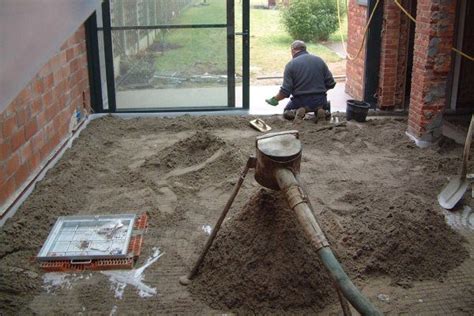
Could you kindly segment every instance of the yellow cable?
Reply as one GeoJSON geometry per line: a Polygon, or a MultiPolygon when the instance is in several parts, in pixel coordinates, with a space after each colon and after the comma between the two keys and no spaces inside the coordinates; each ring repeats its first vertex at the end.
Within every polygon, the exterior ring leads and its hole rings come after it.
{"type": "Polygon", "coordinates": [[[394,0],[394,1],[396,4],[401,10],[403,12],[416,24],[416,20],[401,4],[397,1],[399,0],[394,0]]]}
{"type": "Polygon", "coordinates": [[[461,51],[453,47],[451,49],[455,52],[468,59],[472,61],[474,61],[474,57],[470,56],[465,53],[464,53],[461,51]]]}
{"type": "MultiPolygon", "coordinates": [[[[416,19],[400,4],[398,0],[394,0],[395,4],[400,8],[402,12],[416,24],[416,19]]],[[[463,52],[457,49],[458,48],[451,47],[451,50],[472,61],[474,61],[474,57],[470,56],[463,52]]]]}
{"type": "Polygon", "coordinates": [[[380,1],[381,0],[377,0],[372,12],[371,13],[368,21],[365,27],[364,32],[363,38],[360,46],[355,56],[351,56],[347,51],[346,47],[344,43],[344,40],[342,32],[342,26],[340,10],[339,0],[336,0],[337,6],[338,17],[340,33],[342,45],[345,52],[349,60],[354,60],[358,58],[361,52],[365,42],[369,26],[380,1]]]}

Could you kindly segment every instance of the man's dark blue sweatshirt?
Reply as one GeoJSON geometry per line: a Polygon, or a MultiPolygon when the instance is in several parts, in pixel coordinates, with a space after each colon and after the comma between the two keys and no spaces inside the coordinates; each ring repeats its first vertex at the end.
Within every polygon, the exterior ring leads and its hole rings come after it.
{"type": "Polygon", "coordinates": [[[295,96],[299,96],[311,94],[326,94],[327,90],[334,88],[335,84],[336,84],[332,75],[325,62],[320,57],[310,54],[306,51],[300,51],[294,55],[293,59],[286,65],[284,73],[284,80],[280,90],[281,93],[288,97],[291,95],[295,96]]]}

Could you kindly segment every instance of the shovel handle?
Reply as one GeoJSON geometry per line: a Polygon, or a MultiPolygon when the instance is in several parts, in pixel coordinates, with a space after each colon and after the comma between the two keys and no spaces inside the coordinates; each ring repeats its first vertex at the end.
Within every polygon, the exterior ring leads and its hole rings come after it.
{"type": "Polygon", "coordinates": [[[470,117],[472,118],[471,119],[468,131],[466,138],[463,154],[463,162],[461,171],[461,175],[462,179],[466,179],[467,169],[467,164],[469,160],[470,148],[471,147],[472,135],[474,127],[474,115],[470,117]]]}

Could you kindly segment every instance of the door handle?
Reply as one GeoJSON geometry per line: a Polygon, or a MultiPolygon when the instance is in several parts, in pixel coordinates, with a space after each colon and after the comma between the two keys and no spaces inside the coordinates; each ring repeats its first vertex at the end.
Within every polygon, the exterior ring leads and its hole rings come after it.
{"type": "Polygon", "coordinates": [[[246,32],[236,32],[235,35],[244,36],[248,36],[249,35],[248,31],[244,31],[246,32]]]}

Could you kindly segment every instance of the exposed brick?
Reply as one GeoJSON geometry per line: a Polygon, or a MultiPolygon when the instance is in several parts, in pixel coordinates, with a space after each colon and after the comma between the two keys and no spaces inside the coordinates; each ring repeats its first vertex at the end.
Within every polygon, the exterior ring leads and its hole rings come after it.
{"type": "Polygon", "coordinates": [[[38,78],[34,81],[33,86],[33,92],[37,95],[42,95],[44,93],[44,89],[43,80],[42,78],[38,78]]]}
{"type": "Polygon", "coordinates": [[[24,129],[25,128],[21,127],[12,135],[11,140],[11,147],[12,151],[14,151],[20,147],[25,141],[25,134],[24,129]]]}
{"type": "Polygon", "coordinates": [[[89,91],[84,27],[80,27],[77,32],[64,42],[60,51],[47,62],[0,115],[0,204],[10,197],[26,180],[32,171],[36,170],[62,140],[67,136],[72,109],[79,105],[91,103],[82,101],[82,94],[89,97],[89,91]]]}
{"type": "Polygon", "coordinates": [[[57,108],[56,104],[58,103],[52,103],[46,108],[45,112],[46,116],[46,120],[49,122],[54,118],[57,113],[57,108]]]}
{"type": "MultiPolygon", "coordinates": [[[[347,51],[350,55],[355,56],[361,44],[363,36],[363,29],[365,26],[367,17],[366,10],[367,12],[367,7],[359,5],[356,0],[349,0],[348,7],[348,33],[352,35],[348,37],[347,51]]],[[[361,55],[355,60],[347,60],[346,67],[347,80],[346,81],[346,92],[354,98],[358,99],[362,99],[363,95],[364,70],[365,51],[363,48],[361,55]]]]}
{"type": "Polygon", "coordinates": [[[2,205],[6,202],[9,197],[13,196],[14,193],[16,188],[15,186],[15,182],[13,177],[12,177],[9,179],[4,183],[0,185],[0,205],[2,205]]]}
{"type": "Polygon", "coordinates": [[[33,136],[31,140],[30,140],[32,144],[32,148],[33,152],[39,152],[42,147],[43,147],[45,143],[45,139],[43,130],[41,130],[33,136]]]}
{"type": "Polygon", "coordinates": [[[54,78],[53,73],[51,73],[45,77],[44,78],[43,82],[44,84],[44,89],[49,91],[51,89],[54,87],[54,78]]]}
{"type": "Polygon", "coordinates": [[[25,125],[25,124],[28,119],[29,115],[28,116],[29,111],[29,107],[28,109],[20,109],[16,112],[16,116],[17,126],[19,127],[25,125]]]}
{"type": "Polygon", "coordinates": [[[43,105],[42,104],[42,99],[40,96],[32,101],[31,110],[31,116],[33,117],[39,113],[42,109],[43,105]]]}
{"type": "Polygon", "coordinates": [[[11,148],[9,142],[6,142],[6,140],[2,140],[0,143],[0,161],[2,162],[6,160],[10,156],[11,152],[11,148]]]}
{"type": "Polygon", "coordinates": [[[37,132],[38,128],[37,123],[35,119],[32,119],[26,124],[25,129],[25,139],[28,140],[37,132]]]}
{"type": "Polygon", "coordinates": [[[28,163],[24,163],[19,167],[14,176],[17,189],[21,187],[27,179],[30,173],[30,171],[28,163]]]}
{"type": "Polygon", "coordinates": [[[10,138],[14,133],[16,129],[17,126],[16,119],[15,117],[11,117],[7,119],[3,122],[2,130],[3,136],[6,139],[10,138]]]}
{"type": "Polygon", "coordinates": [[[37,170],[40,167],[41,163],[41,156],[39,152],[35,153],[33,153],[28,163],[29,163],[30,170],[33,172],[37,170]]]}
{"type": "Polygon", "coordinates": [[[36,117],[37,125],[41,127],[42,126],[43,126],[47,123],[46,112],[47,111],[43,111],[39,113],[36,117]]]}
{"type": "Polygon", "coordinates": [[[12,154],[6,164],[6,171],[7,177],[14,175],[14,174],[18,169],[20,165],[20,158],[18,153],[14,153],[13,156],[12,154]]]}
{"type": "Polygon", "coordinates": [[[74,49],[72,48],[70,48],[66,50],[66,62],[67,62],[71,61],[74,57],[74,49]]]}
{"type": "Polygon", "coordinates": [[[0,163],[0,187],[6,182],[8,178],[6,172],[6,164],[4,163],[0,163]]]}
{"type": "Polygon", "coordinates": [[[23,104],[29,102],[31,99],[31,91],[29,85],[22,90],[16,98],[17,102],[23,104]]]}
{"type": "Polygon", "coordinates": [[[436,5],[430,0],[419,0],[417,6],[417,17],[416,42],[414,54],[413,72],[412,77],[413,87],[410,99],[409,125],[408,132],[416,137],[431,141],[432,134],[427,134],[427,126],[436,118],[438,113],[443,111],[447,102],[447,90],[448,74],[451,67],[451,53],[450,48],[453,43],[454,36],[454,32],[452,28],[447,31],[439,32],[440,26],[447,25],[454,25],[454,14],[456,7],[456,1],[443,1],[436,5]]]}
{"type": "Polygon", "coordinates": [[[23,164],[26,162],[28,162],[31,157],[33,153],[32,146],[31,142],[27,142],[21,147],[20,152],[20,163],[23,164]]]}
{"type": "Polygon", "coordinates": [[[408,28],[404,27],[404,17],[398,7],[391,1],[386,1],[383,6],[384,12],[384,29],[382,37],[379,81],[378,106],[382,109],[392,109],[401,106],[402,99],[401,95],[397,95],[398,87],[402,88],[403,82],[405,78],[406,55],[404,54],[407,48],[408,42],[408,28]]]}
{"type": "Polygon", "coordinates": [[[50,90],[44,94],[42,98],[42,102],[45,107],[47,108],[48,107],[52,104],[53,100],[53,94],[51,90],[50,90]]]}

